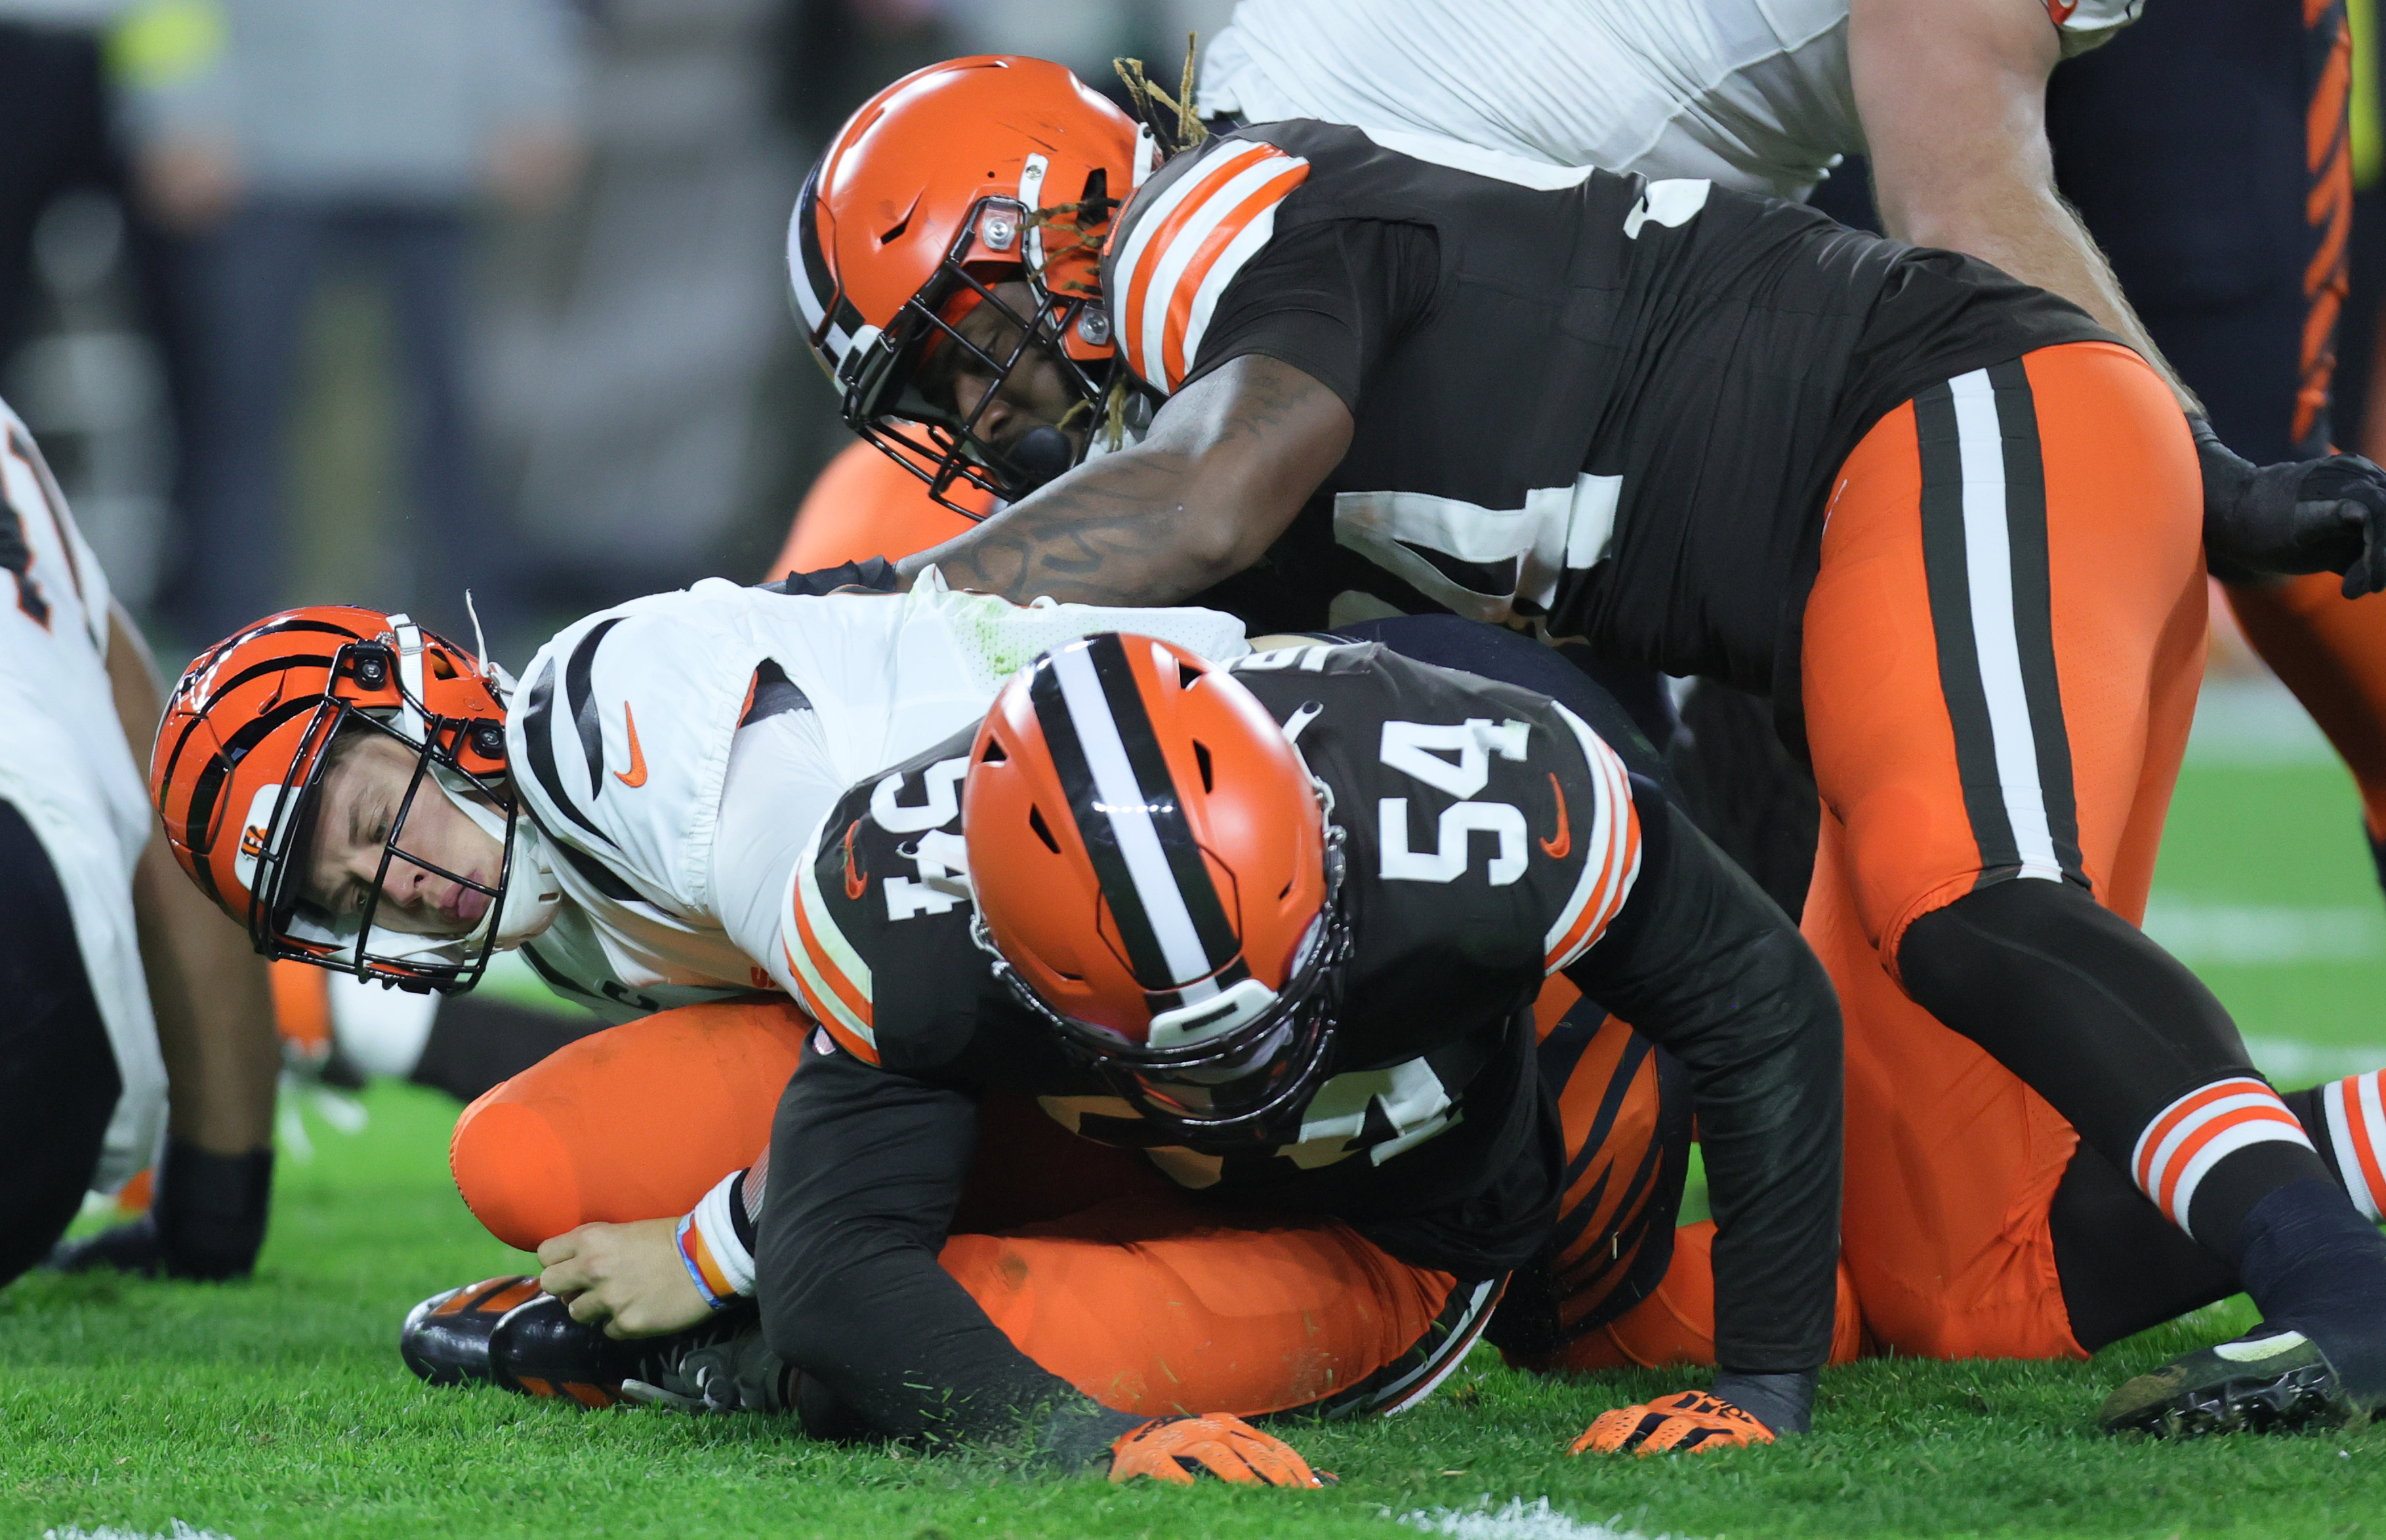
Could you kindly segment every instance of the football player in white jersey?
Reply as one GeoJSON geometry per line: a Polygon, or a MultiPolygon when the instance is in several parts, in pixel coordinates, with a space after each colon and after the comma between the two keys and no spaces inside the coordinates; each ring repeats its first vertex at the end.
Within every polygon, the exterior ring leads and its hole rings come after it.
{"type": "Polygon", "coordinates": [[[10,874],[0,906],[0,1284],[49,1254],[89,1190],[113,1191],[164,1153],[152,1208],[139,1220],[58,1253],[60,1265],[100,1263],[198,1278],[245,1274],[262,1241],[270,1178],[272,1108],[280,1055],[264,968],[220,917],[174,875],[146,806],[135,757],[157,722],[159,685],[143,641],[118,603],[24,423],[0,403],[0,868],[10,874]]]}

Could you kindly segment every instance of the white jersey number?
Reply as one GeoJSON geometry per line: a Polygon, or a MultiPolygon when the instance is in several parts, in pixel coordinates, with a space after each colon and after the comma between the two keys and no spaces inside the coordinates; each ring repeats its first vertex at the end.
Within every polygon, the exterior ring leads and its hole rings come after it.
{"type": "Polygon", "coordinates": [[[1394,720],[1381,724],[1380,762],[1461,800],[1442,809],[1434,849],[1411,849],[1408,797],[1386,797],[1379,801],[1380,874],[1384,879],[1450,883],[1468,870],[1474,834],[1488,833],[1497,840],[1497,851],[1485,869],[1488,882],[1496,886],[1515,883],[1526,871],[1527,824],[1521,810],[1510,803],[1471,800],[1488,783],[1490,756],[1518,763],[1526,759],[1529,723],[1511,719],[1496,724],[1485,719],[1470,719],[1461,724],[1429,724],[1394,720]]]}

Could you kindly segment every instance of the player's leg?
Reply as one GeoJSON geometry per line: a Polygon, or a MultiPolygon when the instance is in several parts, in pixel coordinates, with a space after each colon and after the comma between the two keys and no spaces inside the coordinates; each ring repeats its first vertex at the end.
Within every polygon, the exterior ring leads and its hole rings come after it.
{"type": "Polygon", "coordinates": [[[194,432],[184,453],[190,496],[187,560],[175,586],[178,618],[190,634],[223,636],[273,607],[283,592],[283,453],[306,311],[322,255],[323,223],[308,208],[259,203],[235,211],[189,246],[193,329],[194,432]]]}
{"type": "MultiPolygon", "coordinates": [[[[2063,183],[2166,357],[2201,398],[2221,439],[2259,463],[2326,454],[2331,446],[2330,387],[2339,316],[2346,296],[2354,195],[2348,102],[2354,68],[2345,5],[2328,0],[2302,6],[2175,6],[2152,13],[2110,47],[2066,67],[2049,85],[2047,127],[2063,183]],[[2215,135],[2203,104],[2219,98],[2232,102],[2231,131],[2215,135]],[[2209,217],[2211,189],[2237,189],[2226,225],[2209,217]]],[[[2254,647],[2314,716],[2360,783],[2373,852],[2386,834],[2386,607],[2342,599],[2335,576],[2229,584],[2227,597],[2254,647]]],[[[2356,448],[2361,423],[2335,418],[2334,439],[2356,448]]]]}
{"type": "MultiPolygon", "coordinates": [[[[1463,1356],[1497,1297],[1496,1284],[1407,1267],[1338,1222],[1235,1214],[1196,1205],[1134,1155],[1074,1138],[1026,1101],[989,1096],[982,1114],[980,1147],[942,1262],[1024,1353],[1123,1409],[1230,1409],[1253,1413],[1304,1409],[1333,1416],[1394,1409],[1422,1396],[1463,1356]]],[[[809,1024],[792,1006],[700,1006],[652,1016],[574,1043],[474,1103],[459,1121],[450,1157],[465,1201],[499,1237],[523,1249],[582,1223],[661,1218],[687,1211],[726,1172],[747,1163],[765,1144],[780,1090],[797,1067],[809,1024]]]]}
{"type": "MultiPolygon", "coordinates": [[[[2085,1143],[2075,1152],[2051,1203],[2047,1221],[2066,1313],[2078,1344],[2089,1351],[2239,1291],[2230,1265],[2171,1222],[2121,1168],[2085,1143]]],[[[2142,920],[2176,771],[2191,723],[2202,670],[2203,641],[2191,601],[2158,647],[2147,720],[2147,754],[2139,792],[2101,896],[2114,911],[2136,923],[2142,920]]]]}
{"type": "Polygon", "coordinates": [[[477,587],[477,608],[498,631],[512,623],[519,601],[510,580],[511,544],[490,523],[491,503],[480,482],[480,444],[469,399],[467,350],[471,229],[461,213],[428,208],[375,211],[354,221],[350,234],[376,247],[390,283],[406,399],[412,505],[432,537],[419,545],[421,565],[413,574],[417,619],[459,635],[467,622],[461,595],[477,587]]]}
{"type": "Polygon", "coordinates": [[[2343,599],[2335,575],[2321,572],[2309,577],[2228,585],[2226,592],[2231,607],[2256,652],[2281,678],[2324,732],[2354,776],[2363,800],[2365,833],[2382,883],[2386,883],[2386,602],[2343,599]]]}
{"type": "Polygon", "coordinates": [[[1943,1358],[2078,1357],[2082,1353],[2063,1308],[2055,1254],[2043,1220],[2078,1142],[2068,1125],[2047,1104],[1976,1045],[1944,1027],[1898,988],[1855,912],[1843,826],[1826,808],[1802,929],[1839,988],[1846,1033],[1846,1152],[1841,1257],[1873,1341],[1896,1353],[1943,1358]]]}
{"type": "MultiPolygon", "coordinates": [[[[488,1092],[464,1109],[451,1139],[450,1168],[468,1207],[499,1238],[523,1251],[581,1224],[626,1222],[686,1214],[725,1174],[749,1165],[768,1145],[772,1116],[814,1027],[792,1003],[701,1005],[663,1012],[576,1040],[488,1092]]],[[[956,1231],[1008,1229],[1081,1210],[1127,1192],[1165,1193],[1169,1184],[1132,1154],[1072,1138],[1029,1103],[990,1096],[981,1112],[980,1158],[955,1218],[956,1231]]]]}
{"type": "Polygon", "coordinates": [[[2304,1124],[2325,1161],[2352,1196],[2357,1209],[2372,1221],[2386,1220],[2386,1070],[2373,1070],[2290,1094],[2286,1098],[2304,1124]]]}
{"type": "Polygon", "coordinates": [[[1152,1415],[1226,1409],[1242,1415],[1292,1411],[1338,1418],[1399,1410],[1423,1398],[1463,1358],[1499,1299],[1499,1281],[1467,1281],[1402,1263],[1337,1221],[1220,1209],[1168,1190],[1149,1190],[1002,1234],[954,1233],[939,1260],[1022,1352],[1111,1409],[1152,1415]]]}
{"type": "Polygon", "coordinates": [[[468,1206],[496,1237],[523,1251],[584,1223],[633,1221],[684,1214],[726,1174],[747,1165],[767,1146],[772,1118],[810,1025],[793,1005],[705,1005],[668,1011],[582,1038],[489,1091],[463,1111],[450,1141],[450,1170],[468,1206]]]}
{"type": "MultiPolygon", "coordinates": [[[[1714,1366],[1714,1296],[1712,1252],[1717,1226],[1710,1220],[1678,1227],[1665,1275],[1650,1296],[1603,1325],[1571,1341],[1551,1357],[1519,1365],[1545,1371],[1577,1372],[1637,1367],[1714,1366]]],[[[1838,1281],[1833,1339],[1828,1364],[1851,1363],[1865,1353],[1865,1330],[1852,1278],[1842,1261],[1838,1281]]]]}
{"type": "Polygon", "coordinates": [[[1676,1062],[1561,980],[1544,990],[1544,1004],[1564,1002],[1564,1013],[1540,1039],[1539,1071],[1557,1096],[1566,1157],[1557,1220],[1543,1256],[1515,1275],[1489,1337],[1512,1361],[1543,1370],[1570,1368],[1565,1351],[1652,1295],[1671,1264],[1691,1134],[1691,1105],[1686,1073],[1676,1062]]]}
{"type": "Polygon", "coordinates": [[[2231,1021],[2193,976],[2105,906],[2127,835],[2160,824],[2140,798],[2168,790],[2176,752],[2153,731],[2153,710],[2192,652],[2202,597],[2194,462],[2167,393],[2132,354],[2093,343],[2053,348],[1938,386],[1884,421],[1851,458],[1837,493],[1808,622],[1806,704],[1825,806],[1844,829],[1844,891],[1861,932],[1918,1001],[2031,1084],[2197,1239],[2229,1258],[2267,1312],[2292,1321],[2333,1350],[2358,1395],[2386,1376],[2386,1345],[2353,1305],[2386,1303],[2386,1241],[2360,1222],[2277,1096],[2254,1075],[2231,1021]]]}
{"type": "MultiPolygon", "coordinates": [[[[1676,1226],[1692,1121],[1680,1067],[1589,1001],[1561,977],[1548,982],[1536,1006],[1543,1076],[1558,1087],[1570,1173],[1551,1248],[1540,1265],[1514,1277],[1491,1337],[1513,1364],[1545,1372],[1570,1372],[1639,1365],[1714,1365],[1713,1221],[1676,1226]]],[[[1831,1362],[1850,1362],[1861,1349],[1862,1329],[1852,1288],[1842,1267],[1831,1362]]]]}
{"type": "Polygon", "coordinates": [[[0,799],[0,867],[11,879],[0,887],[0,1166],[8,1175],[0,1184],[0,1286],[40,1261],[76,1215],[92,1178],[122,1086],[107,1031],[88,979],[66,895],[44,848],[17,808],[0,799]]]}

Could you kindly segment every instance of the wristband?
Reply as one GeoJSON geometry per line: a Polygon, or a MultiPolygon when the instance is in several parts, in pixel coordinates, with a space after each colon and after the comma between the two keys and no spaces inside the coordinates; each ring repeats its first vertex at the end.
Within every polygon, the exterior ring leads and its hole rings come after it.
{"type": "Polygon", "coordinates": [[[730,1174],[708,1192],[694,1209],[680,1221],[673,1236],[682,1259],[701,1296],[714,1311],[727,1308],[754,1291],[754,1262],[733,1217],[739,1203],[739,1191],[745,1172],[730,1174]]]}
{"type": "Polygon", "coordinates": [[[270,1208],[273,1155],[270,1146],[238,1156],[215,1155],[181,1137],[169,1137],[159,1167],[152,1212],[165,1270],[174,1277],[218,1280],[249,1275],[265,1235],[270,1208]]]}

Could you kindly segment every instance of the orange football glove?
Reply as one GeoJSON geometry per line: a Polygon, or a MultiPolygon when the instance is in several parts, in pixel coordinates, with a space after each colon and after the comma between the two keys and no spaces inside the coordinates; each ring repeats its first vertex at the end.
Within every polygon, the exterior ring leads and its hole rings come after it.
{"type": "Polygon", "coordinates": [[[1639,1405],[1602,1412],[1571,1447],[1572,1454],[1633,1451],[1639,1455],[1676,1450],[1696,1452],[1728,1446],[1746,1446],[1775,1442],[1775,1434],[1762,1422],[1736,1406],[1704,1392],[1688,1391],[1639,1405]]]}
{"type": "Polygon", "coordinates": [[[1334,1479],[1313,1471],[1303,1458],[1289,1446],[1228,1414],[1156,1418],[1131,1430],[1114,1442],[1110,1481],[1118,1484],[1141,1475],[1181,1484],[1192,1484],[1198,1472],[1204,1470],[1223,1481],[1283,1487],[1318,1487],[1334,1479]]]}

